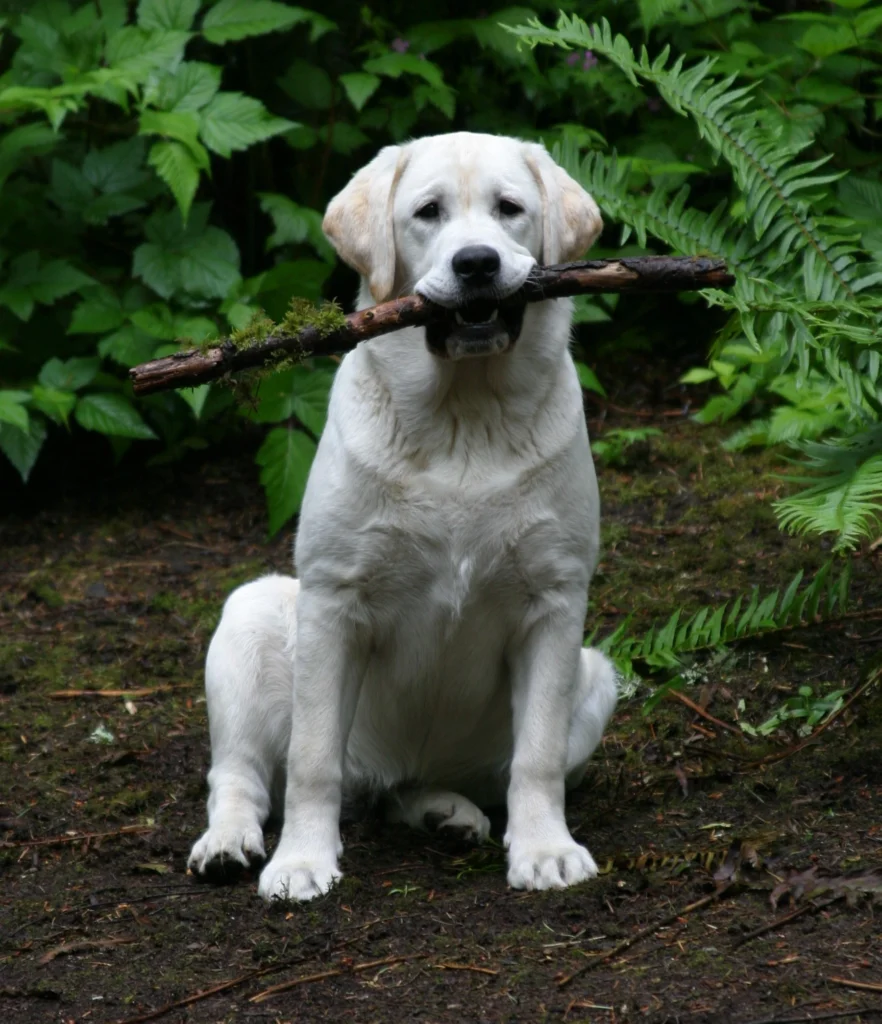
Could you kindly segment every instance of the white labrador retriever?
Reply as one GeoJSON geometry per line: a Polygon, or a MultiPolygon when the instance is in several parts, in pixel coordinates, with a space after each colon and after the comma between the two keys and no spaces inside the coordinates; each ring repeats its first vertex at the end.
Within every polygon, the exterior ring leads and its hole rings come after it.
{"type": "Polygon", "coordinates": [[[553,263],[579,257],[602,230],[598,206],[538,145],[490,135],[456,133],[386,148],[330,203],[323,227],[344,260],[363,274],[359,308],[415,290],[452,311],[449,318],[428,328],[410,328],[362,345],[343,359],[333,387],[328,418],[306,489],[294,555],[299,579],[271,575],[242,587],[230,596],[207,655],[206,680],[212,751],[207,830],[194,846],[188,863],[197,874],[264,858],[263,825],[274,801],[285,817],[278,848],[260,876],[259,893],[266,899],[307,900],[327,891],[339,877],[341,794],[363,789],[390,794],[391,817],[417,827],[455,828],[481,841],[490,827],[480,808],[507,798],[508,883],[515,888],[542,889],[572,885],[596,875],[594,859],[570,836],[564,813],[565,785],[579,781],[616,702],[615,672],[601,653],[581,648],[588,588],[598,551],[598,496],[577,375],[568,349],[572,303],[558,299],[514,308],[499,303],[522,285],[536,262],[553,263]]]}

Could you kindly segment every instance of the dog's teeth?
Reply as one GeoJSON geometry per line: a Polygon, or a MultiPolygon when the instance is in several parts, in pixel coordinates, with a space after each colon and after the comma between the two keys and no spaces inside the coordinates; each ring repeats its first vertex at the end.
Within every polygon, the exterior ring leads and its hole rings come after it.
{"type": "Polygon", "coordinates": [[[488,323],[493,321],[497,319],[498,314],[498,309],[494,309],[488,319],[488,323]]]}
{"type": "Polygon", "coordinates": [[[467,323],[459,312],[455,312],[455,319],[457,323],[462,324],[467,323]]]}

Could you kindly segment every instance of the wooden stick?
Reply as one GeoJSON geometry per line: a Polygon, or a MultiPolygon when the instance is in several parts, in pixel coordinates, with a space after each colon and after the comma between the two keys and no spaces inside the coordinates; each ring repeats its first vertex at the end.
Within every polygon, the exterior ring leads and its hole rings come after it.
{"type": "MultiPolygon", "coordinates": [[[[175,388],[191,387],[234,373],[261,365],[280,355],[293,356],[300,359],[349,351],[362,341],[406,327],[424,325],[445,315],[448,311],[420,296],[412,295],[348,315],[345,326],[324,334],[316,327],[308,327],[294,335],[276,334],[250,346],[238,348],[228,338],[205,351],[195,350],[183,351],[136,366],[129,371],[135,394],[142,395],[175,388]]],[[[589,260],[536,268],[521,289],[499,304],[505,306],[581,294],[628,291],[680,291],[729,286],[734,282],[723,260],[704,257],[653,256],[615,260],[589,260]]]]}
{"type": "Polygon", "coordinates": [[[740,730],[726,723],[715,717],[678,690],[668,690],[667,694],[670,698],[678,700],[696,713],[717,726],[738,736],[743,736],[740,730]]]}
{"type": "Polygon", "coordinates": [[[872,982],[864,982],[836,976],[827,978],[830,982],[850,988],[878,993],[882,993],[882,983],[872,982]]]}
{"type": "Polygon", "coordinates": [[[36,846],[59,845],[94,839],[142,834],[154,831],[157,826],[124,826],[116,830],[104,832],[79,833],[45,838],[31,839],[12,842],[8,841],[0,841],[0,848],[16,848],[36,846]]]}
{"type": "Polygon", "coordinates": [[[424,959],[429,955],[425,953],[417,953],[385,957],[380,959],[346,967],[331,969],[321,972],[289,980],[270,987],[249,998],[250,1003],[260,1003],[276,994],[286,991],[303,984],[307,984],[343,975],[363,972],[378,967],[395,964],[416,959],[424,959]]]}
{"type": "Polygon", "coordinates": [[[643,939],[650,936],[660,929],[673,923],[686,914],[702,909],[720,898],[732,887],[733,883],[729,882],[714,892],[668,915],[624,940],[607,952],[592,959],[568,975],[558,980],[557,984],[560,989],[570,984],[575,978],[613,959],[643,939]]]}

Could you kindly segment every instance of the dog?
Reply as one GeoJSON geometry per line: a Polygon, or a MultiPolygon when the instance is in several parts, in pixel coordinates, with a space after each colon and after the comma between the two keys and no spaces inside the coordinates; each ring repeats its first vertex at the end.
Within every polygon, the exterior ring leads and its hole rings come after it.
{"type": "Polygon", "coordinates": [[[276,852],[260,873],[259,894],[268,900],[308,900],[328,891],[341,876],[339,820],[344,793],[386,793],[389,818],[419,828],[451,829],[480,842],[490,831],[483,808],[507,801],[507,881],[515,889],[561,888],[590,879],[598,870],[588,850],[574,841],[565,822],[565,788],[579,782],[617,702],[615,670],[600,652],[582,647],[588,588],[598,555],[599,499],[577,375],[569,350],[572,304],[564,298],[512,307],[500,302],[523,286],[533,267],[578,258],[603,227],[595,201],[536,143],[466,132],[430,137],[383,149],[330,203],[322,227],[343,260],[362,274],[359,308],[415,291],[449,311],[442,320],[364,343],[343,358],[333,384],[327,421],[306,486],[295,546],[296,579],[274,574],[242,586],[229,597],[206,658],[206,687],[212,750],[207,830],[192,849],[188,865],[196,875],[264,860],[263,826],[273,807],[284,815],[276,852]]]}

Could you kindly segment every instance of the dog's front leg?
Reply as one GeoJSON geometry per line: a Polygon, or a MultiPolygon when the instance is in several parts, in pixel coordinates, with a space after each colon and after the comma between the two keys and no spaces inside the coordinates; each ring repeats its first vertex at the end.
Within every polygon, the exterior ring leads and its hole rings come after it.
{"type": "Polygon", "coordinates": [[[565,821],[565,778],[568,738],[581,651],[582,618],[568,614],[564,621],[552,613],[533,625],[511,652],[514,745],[508,798],[508,824],[505,840],[508,851],[508,883],[515,889],[562,888],[595,876],[598,870],[589,852],[573,840],[565,821]]]}
{"type": "Polygon", "coordinates": [[[294,663],[291,737],[288,758],[283,828],[278,847],[260,877],[259,894],[268,900],[309,900],[328,891],[341,876],[337,861],[342,851],[339,826],[345,748],[367,662],[367,645],[360,642],[353,628],[342,622],[337,610],[303,590],[298,601],[298,633],[294,663]]]}

